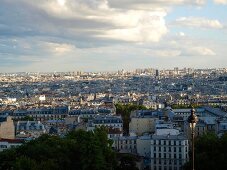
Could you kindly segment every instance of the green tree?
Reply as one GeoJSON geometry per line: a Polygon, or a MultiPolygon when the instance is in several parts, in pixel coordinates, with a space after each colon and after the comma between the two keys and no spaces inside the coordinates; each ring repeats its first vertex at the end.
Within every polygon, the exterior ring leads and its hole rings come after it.
{"type": "Polygon", "coordinates": [[[135,156],[134,155],[126,154],[118,154],[119,162],[119,167],[118,165],[117,170],[138,170],[138,168],[136,166],[136,162],[137,160],[135,156]]]}
{"type": "MultiPolygon", "coordinates": [[[[209,133],[197,138],[195,142],[195,169],[202,170],[211,170],[215,169],[219,170],[223,170],[227,169],[227,164],[226,160],[227,154],[227,134],[225,134],[221,137],[219,138],[216,134],[212,133],[209,133]]],[[[191,169],[190,164],[191,166],[191,162],[188,162],[184,167],[184,169],[189,170],[191,169]]]]}
{"type": "Polygon", "coordinates": [[[125,134],[128,134],[129,133],[129,129],[130,115],[132,111],[137,110],[144,110],[148,109],[144,106],[142,105],[128,104],[124,104],[118,103],[115,105],[116,109],[116,113],[117,115],[121,115],[123,120],[123,129],[125,134]]]}
{"type": "Polygon", "coordinates": [[[15,169],[24,170],[28,169],[35,170],[64,170],[69,170],[73,169],[84,170],[97,170],[102,169],[107,170],[116,168],[116,161],[115,152],[111,149],[112,141],[107,138],[107,134],[104,128],[100,128],[91,133],[91,131],[87,132],[82,130],[74,131],[70,132],[66,137],[62,138],[55,136],[43,135],[37,139],[29,142],[17,148],[6,150],[0,153],[0,169],[4,170],[15,169]]]}

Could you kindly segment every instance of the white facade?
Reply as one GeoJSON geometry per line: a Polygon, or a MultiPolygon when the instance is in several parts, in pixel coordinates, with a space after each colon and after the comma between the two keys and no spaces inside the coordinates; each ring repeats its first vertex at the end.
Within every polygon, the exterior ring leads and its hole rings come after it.
{"type": "Polygon", "coordinates": [[[183,136],[168,135],[163,136],[159,135],[153,135],[151,141],[151,170],[178,170],[182,169],[182,167],[189,159],[188,153],[189,151],[189,144],[187,139],[183,136]]]}

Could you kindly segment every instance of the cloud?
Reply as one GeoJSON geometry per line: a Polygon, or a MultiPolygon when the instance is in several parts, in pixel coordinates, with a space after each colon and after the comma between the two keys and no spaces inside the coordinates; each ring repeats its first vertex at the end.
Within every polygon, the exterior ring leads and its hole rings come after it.
{"type": "Polygon", "coordinates": [[[190,56],[197,56],[195,55],[200,56],[213,56],[217,54],[213,51],[213,50],[206,47],[199,46],[197,47],[190,47],[186,49],[183,50],[185,50],[183,54],[183,55],[190,56]]]}
{"type": "Polygon", "coordinates": [[[33,6],[33,7],[38,6],[38,8],[45,11],[48,15],[60,20],[73,22],[78,20],[86,25],[83,26],[73,25],[64,31],[69,34],[74,34],[76,32],[87,32],[91,33],[91,36],[97,38],[101,38],[119,40],[136,42],[141,41],[152,41],[156,42],[160,40],[167,32],[167,28],[165,22],[166,10],[162,8],[155,8],[147,10],[129,9],[124,10],[116,8],[110,8],[108,0],[89,0],[63,1],[59,1],[62,2],[50,0],[48,1],[40,1],[43,3],[32,1],[26,2],[33,6]],[[89,23],[93,23],[91,32],[91,27],[85,27],[89,23]]]}
{"type": "Polygon", "coordinates": [[[170,27],[166,25],[167,15],[169,20],[174,16],[180,17],[180,13],[175,14],[173,9],[176,5],[184,7],[194,8],[205,4],[206,0],[47,0],[32,1],[30,0],[1,0],[0,11],[0,59],[1,71],[11,70],[18,71],[51,71],[82,70],[89,71],[110,70],[152,67],[171,67],[175,64],[182,65],[189,65],[189,62],[203,67],[203,59],[212,64],[219,56],[219,61],[216,65],[225,63],[226,59],[220,56],[226,53],[226,44],[216,47],[220,44],[215,45],[213,41],[208,41],[210,38],[200,40],[200,37],[189,37],[191,33],[185,30],[185,26],[196,28],[207,28],[222,29],[223,25],[218,20],[214,20],[194,17],[180,18],[172,24],[183,26],[182,29],[170,27]],[[174,15],[168,16],[170,12],[174,15]]]}
{"type": "Polygon", "coordinates": [[[227,4],[227,0],[215,0],[213,1],[217,4],[221,4],[226,5],[227,4]]]}
{"type": "Polygon", "coordinates": [[[70,44],[66,44],[64,43],[60,44],[51,42],[45,42],[43,45],[42,43],[43,47],[44,48],[51,53],[53,54],[51,55],[66,55],[72,52],[76,49],[74,45],[70,44]]]}
{"type": "Polygon", "coordinates": [[[164,7],[166,8],[177,5],[193,5],[200,6],[205,4],[206,2],[206,0],[151,0],[123,0],[125,1],[119,0],[109,0],[108,2],[109,6],[113,7],[114,8],[120,8],[127,9],[125,8],[143,9],[150,9],[160,7],[164,7]]]}
{"type": "Polygon", "coordinates": [[[203,28],[208,29],[206,28],[218,29],[222,29],[223,27],[223,25],[219,22],[221,21],[209,19],[197,17],[182,17],[177,19],[176,20],[173,24],[175,25],[187,27],[198,28],[203,28]]]}

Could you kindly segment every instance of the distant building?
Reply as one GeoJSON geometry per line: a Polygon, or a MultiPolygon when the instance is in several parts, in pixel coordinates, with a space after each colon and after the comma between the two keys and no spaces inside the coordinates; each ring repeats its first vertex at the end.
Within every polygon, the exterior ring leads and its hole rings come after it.
{"type": "Polygon", "coordinates": [[[155,71],[155,77],[159,77],[159,70],[157,68],[155,71]]]}
{"type": "Polygon", "coordinates": [[[39,121],[18,121],[16,125],[16,136],[19,138],[36,138],[40,136],[45,133],[46,133],[46,130],[44,125],[39,121]]]}
{"type": "Polygon", "coordinates": [[[0,138],[9,139],[14,139],[15,137],[15,130],[14,123],[10,116],[6,115],[1,115],[0,118],[0,138]]]}
{"type": "Polygon", "coordinates": [[[8,149],[20,146],[21,144],[22,146],[23,140],[17,139],[0,139],[0,152],[6,149],[8,149]]]}
{"type": "Polygon", "coordinates": [[[122,136],[123,132],[123,122],[121,117],[117,116],[102,116],[100,115],[91,120],[89,120],[87,128],[87,130],[94,130],[95,128],[102,127],[102,126],[107,128],[108,132],[108,137],[110,138],[122,136]]]}

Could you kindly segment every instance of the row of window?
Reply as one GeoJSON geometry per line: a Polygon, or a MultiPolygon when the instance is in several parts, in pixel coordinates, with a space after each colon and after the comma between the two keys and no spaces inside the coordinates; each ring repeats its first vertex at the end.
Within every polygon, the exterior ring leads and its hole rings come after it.
{"type": "Polygon", "coordinates": [[[156,166],[152,169],[157,170],[180,170],[183,168],[179,167],[176,166],[174,167],[173,168],[169,166],[163,166],[165,167],[159,166],[156,167],[156,166]]]}
{"type": "Polygon", "coordinates": [[[178,160],[167,160],[161,161],[160,159],[158,160],[154,159],[154,163],[153,161],[154,165],[159,165],[157,164],[162,165],[162,164],[167,165],[168,163],[169,166],[174,165],[183,165],[183,164],[182,160],[176,161],[178,160]]]}
{"type": "Polygon", "coordinates": [[[153,140],[153,144],[156,145],[188,145],[188,141],[183,141],[169,140],[153,140]]]}
{"type": "MultiPolygon", "coordinates": [[[[167,147],[163,146],[165,147],[159,147],[161,146],[158,147],[154,146],[154,151],[157,151],[162,152],[160,151],[165,152],[178,152],[176,151],[181,152],[182,152],[182,147],[167,147]]],[[[187,152],[187,147],[185,147],[185,151],[187,152]]]]}
{"type": "MultiPolygon", "coordinates": [[[[168,158],[172,158],[177,159],[175,158],[182,159],[182,154],[175,154],[177,153],[173,154],[159,153],[153,153],[153,158],[165,158],[163,159],[168,158]]],[[[187,158],[187,154],[185,154],[186,160],[187,158]]]]}
{"type": "Polygon", "coordinates": [[[0,145],[0,148],[7,148],[7,145],[0,145]]]}
{"type": "Polygon", "coordinates": [[[127,149],[125,150],[130,149],[136,149],[136,145],[128,145],[130,146],[126,145],[120,145],[120,147],[118,148],[123,149],[127,149]]]}

